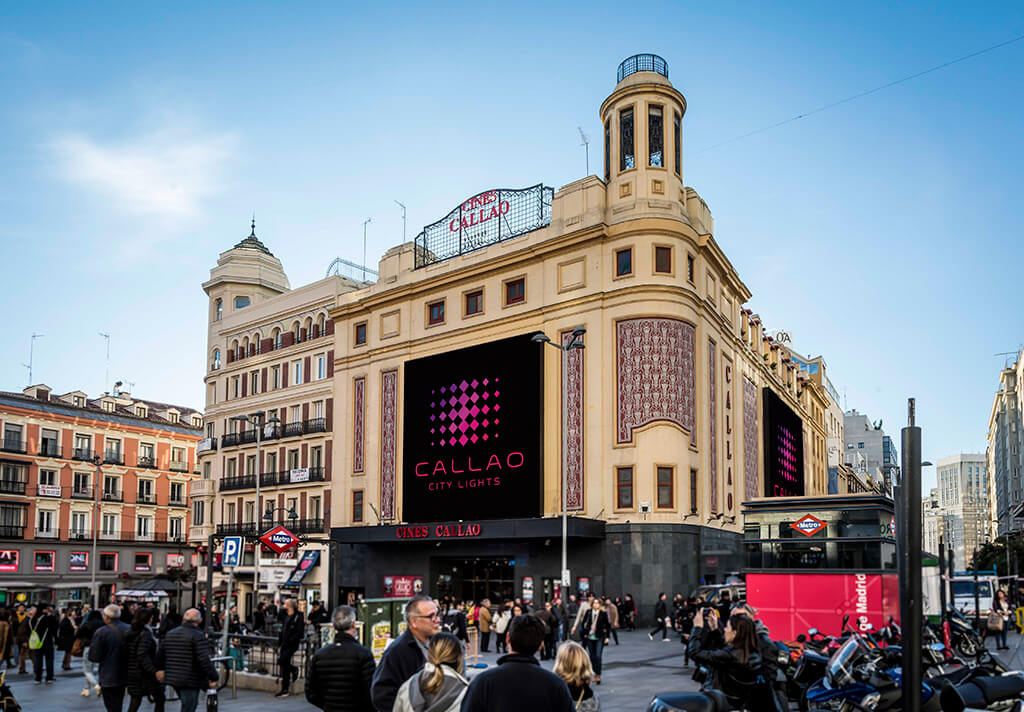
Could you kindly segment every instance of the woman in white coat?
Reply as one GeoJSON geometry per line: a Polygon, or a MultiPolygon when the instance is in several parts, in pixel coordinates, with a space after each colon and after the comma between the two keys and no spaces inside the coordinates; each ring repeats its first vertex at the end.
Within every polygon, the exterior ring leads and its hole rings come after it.
{"type": "Polygon", "coordinates": [[[428,661],[423,668],[400,686],[392,712],[459,712],[461,703],[469,684],[468,680],[462,675],[464,660],[462,644],[454,634],[441,632],[434,635],[430,640],[428,651],[428,661]]]}

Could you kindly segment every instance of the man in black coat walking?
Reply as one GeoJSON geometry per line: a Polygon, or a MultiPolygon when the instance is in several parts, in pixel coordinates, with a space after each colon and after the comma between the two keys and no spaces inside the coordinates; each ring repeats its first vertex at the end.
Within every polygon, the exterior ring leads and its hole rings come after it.
{"type": "Polygon", "coordinates": [[[34,656],[34,662],[35,684],[42,683],[43,668],[46,667],[46,684],[54,683],[54,654],[56,641],[58,633],[58,623],[49,603],[41,603],[38,607],[36,614],[30,621],[30,631],[35,633],[42,642],[42,647],[33,650],[34,656]]]}
{"type": "Polygon", "coordinates": [[[339,606],[333,612],[332,621],[335,632],[334,643],[321,648],[313,655],[308,666],[305,690],[306,699],[313,705],[327,712],[374,712],[370,692],[375,665],[372,653],[356,641],[352,634],[355,621],[355,610],[347,606],[339,606]]]}
{"type": "Polygon", "coordinates": [[[89,660],[94,663],[99,663],[99,684],[107,712],[120,712],[122,708],[127,680],[125,675],[127,666],[124,638],[131,628],[120,620],[122,613],[120,607],[115,604],[109,604],[102,610],[104,625],[96,630],[89,646],[89,660]]]}
{"type": "Polygon", "coordinates": [[[662,633],[662,641],[668,642],[667,620],[668,614],[666,599],[666,595],[663,591],[659,596],[655,608],[655,617],[657,625],[649,634],[649,638],[653,641],[655,636],[660,632],[662,633]]]}
{"type": "Polygon", "coordinates": [[[159,682],[173,687],[181,701],[181,712],[195,712],[201,691],[216,687],[218,674],[210,658],[209,645],[203,633],[198,627],[201,621],[201,612],[193,607],[185,612],[182,625],[168,632],[159,645],[156,660],[156,677],[159,682]]]}
{"type": "Polygon", "coordinates": [[[532,712],[573,712],[574,705],[567,686],[560,677],[541,667],[535,655],[546,637],[544,624],[532,614],[523,614],[513,619],[509,626],[508,643],[511,653],[498,659],[497,667],[488,669],[472,679],[461,706],[461,712],[519,712],[526,709],[532,712]]]}
{"type": "Polygon", "coordinates": [[[440,630],[440,619],[438,605],[428,596],[415,596],[406,604],[405,613],[407,628],[386,650],[383,657],[374,674],[371,690],[373,704],[378,712],[392,712],[399,687],[414,674],[423,668],[427,658],[429,639],[440,630]]]}
{"type": "Polygon", "coordinates": [[[280,698],[289,696],[291,682],[298,678],[298,668],[292,664],[291,660],[305,636],[305,621],[302,613],[297,610],[295,599],[287,599],[282,609],[285,613],[279,636],[279,665],[281,673],[282,685],[281,690],[274,696],[280,698]]]}

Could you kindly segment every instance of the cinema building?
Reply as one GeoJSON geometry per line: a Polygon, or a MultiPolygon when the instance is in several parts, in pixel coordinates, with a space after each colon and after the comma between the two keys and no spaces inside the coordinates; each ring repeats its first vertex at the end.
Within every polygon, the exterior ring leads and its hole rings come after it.
{"type": "Polygon", "coordinates": [[[337,585],[373,597],[423,590],[435,595],[548,598],[559,588],[563,456],[567,464],[568,558],[572,589],[635,594],[647,614],[658,591],[688,591],[701,581],[720,582],[742,566],[741,502],[762,496],[826,494],[826,393],[763,331],[760,319],[743,306],[752,296],[716,239],[710,209],[682,175],[682,127],[687,105],[660,57],[639,54],[620,64],[616,87],[600,107],[604,150],[602,171],[555,190],[541,184],[518,190],[494,189],[476,193],[381,259],[377,283],[338,294],[328,313],[334,328],[334,397],[331,535],[338,544],[337,585]],[[566,345],[581,326],[585,348],[562,352],[532,337],[540,333],[566,345]]]}

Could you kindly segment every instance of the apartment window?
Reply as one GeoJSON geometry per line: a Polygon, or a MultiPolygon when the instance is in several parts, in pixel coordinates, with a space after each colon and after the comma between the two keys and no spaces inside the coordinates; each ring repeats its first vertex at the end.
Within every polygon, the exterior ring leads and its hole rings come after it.
{"type": "Polygon", "coordinates": [[[236,398],[236,399],[240,397],[240,376],[235,376],[231,378],[232,398],[236,398]]]}
{"type": "Polygon", "coordinates": [[[483,290],[476,290],[465,294],[465,316],[469,316],[483,312],[483,290]]]}
{"type": "Polygon", "coordinates": [[[245,474],[250,475],[256,475],[257,463],[257,459],[255,455],[250,455],[246,457],[246,467],[245,474]]]}
{"type": "Polygon", "coordinates": [[[155,503],[155,497],[154,493],[153,480],[147,479],[140,479],[138,482],[138,491],[137,502],[150,504],[155,503]]]}
{"type": "Polygon", "coordinates": [[[303,383],[303,363],[300,359],[293,362],[293,373],[294,377],[293,382],[295,384],[299,384],[303,383]]]}
{"type": "Polygon", "coordinates": [[[611,167],[610,148],[611,139],[610,130],[610,120],[606,120],[604,127],[604,179],[606,183],[610,180],[610,165],[611,167]]]}
{"type": "Polygon", "coordinates": [[[259,393],[259,371],[252,371],[250,374],[250,395],[259,393]]]}
{"type": "Polygon", "coordinates": [[[180,503],[184,502],[184,484],[180,482],[171,482],[169,486],[169,499],[172,503],[176,502],[180,503]]]}
{"type": "Polygon", "coordinates": [[[287,456],[288,460],[288,469],[295,469],[299,468],[299,449],[288,450],[287,456]]]}
{"type": "Polygon", "coordinates": [[[286,501],[286,512],[294,512],[298,513],[298,498],[288,498],[286,501]]]}
{"type": "Polygon", "coordinates": [[[41,509],[37,511],[37,536],[55,536],[54,523],[54,511],[41,509]]]}
{"type": "Polygon", "coordinates": [[[233,457],[226,460],[226,469],[225,476],[228,478],[234,478],[237,473],[237,460],[233,457]]]}
{"type": "Polygon", "coordinates": [[[85,407],[85,398],[80,396],[73,396],[73,405],[77,407],[85,407]]]}
{"type": "Polygon", "coordinates": [[[183,519],[178,517],[168,519],[168,536],[173,541],[179,540],[183,538],[183,519]]]}
{"type": "Polygon", "coordinates": [[[49,456],[60,456],[59,432],[56,430],[42,429],[41,434],[40,451],[40,455],[49,456]]]}
{"type": "Polygon", "coordinates": [[[88,514],[85,512],[71,512],[71,536],[79,538],[87,535],[89,526],[88,523],[88,514]]]}
{"type": "Polygon", "coordinates": [[[105,444],[105,459],[110,462],[117,463],[121,463],[121,441],[118,439],[107,438],[105,444]]]}
{"type": "Polygon", "coordinates": [[[649,106],[648,111],[648,120],[649,166],[664,167],[663,150],[663,110],[661,106],[649,106]]]}
{"type": "Polygon", "coordinates": [[[280,366],[271,366],[272,388],[275,390],[281,388],[281,371],[280,366]]]}
{"type": "Polygon", "coordinates": [[[76,434],[74,438],[74,456],[79,459],[91,459],[91,437],[87,435],[76,434]]]}
{"type": "Polygon", "coordinates": [[[307,513],[309,518],[316,520],[321,519],[321,496],[313,496],[309,498],[307,506],[307,513]]]}
{"type": "Polygon", "coordinates": [[[106,535],[108,536],[117,534],[117,515],[109,513],[103,513],[101,520],[101,535],[106,535]]]}
{"type": "Polygon", "coordinates": [[[657,487],[657,507],[664,509],[674,507],[674,468],[658,466],[656,471],[657,487]]]}
{"type": "Polygon", "coordinates": [[[241,309],[246,307],[250,305],[250,298],[246,296],[236,296],[234,299],[234,309],[241,309]]]}
{"type": "Polygon", "coordinates": [[[301,414],[301,407],[296,405],[291,407],[290,414],[290,423],[300,423],[302,419],[301,414]]]}
{"type": "Polygon", "coordinates": [[[149,516],[137,516],[137,522],[136,533],[138,538],[144,540],[148,540],[152,538],[153,530],[153,518],[149,516]]]}
{"type": "Polygon", "coordinates": [[[519,278],[505,282],[505,301],[506,305],[521,303],[525,301],[525,278],[519,278]]]}
{"type": "Polygon", "coordinates": [[[105,412],[114,412],[115,408],[115,404],[111,401],[101,401],[101,409],[105,412]]]}
{"type": "Polygon", "coordinates": [[[73,472],[73,485],[72,494],[89,494],[91,473],[77,472],[73,472]]]}
{"type": "Polygon", "coordinates": [[[283,338],[281,330],[275,330],[273,337],[273,348],[278,349],[282,348],[283,342],[283,338]]]}
{"type": "Polygon", "coordinates": [[[266,459],[267,467],[267,472],[277,472],[277,452],[272,452],[267,454],[267,461],[266,459]]]}
{"type": "Polygon", "coordinates": [[[326,356],[322,354],[316,356],[316,378],[319,380],[326,378],[327,365],[326,356]]]}
{"type": "Polygon", "coordinates": [[[634,505],[633,488],[633,467],[620,467],[616,469],[616,507],[619,509],[632,509],[634,505]]]}
{"type": "Polygon", "coordinates": [[[319,419],[324,417],[324,401],[316,401],[312,403],[312,408],[313,418],[319,419]]]}
{"type": "Polygon", "coordinates": [[[367,323],[363,321],[362,323],[356,324],[354,328],[354,332],[355,345],[362,345],[367,343],[367,323]]]}
{"type": "Polygon", "coordinates": [[[624,276],[632,274],[632,248],[617,250],[615,253],[615,269],[616,276],[624,276]]]}
{"type": "Polygon", "coordinates": [[[171,449],[171,461],[172,465],[176,463],[179,464],[185,464],[185,450],[179,447],[175,447],[171,449]]]}
{"type": "Polygon", "coordinates": [[[309,463],[311,468],[318,468],[322,467],[322,446],[315,446],[310,448],[310,452],[309,463]]]}
{"type": "Polygon", "coordinates": [[[215,423],[207,423],[206,428],[206,438],[215,438],[215,423]]]}
{"type": "Polygon", "coordinates": [[[657,273],[668,274],[672,274],[672,248],[667,246],[655,246],[655,267],[654,271],[657,273]]]}
{"type": "Polygon", "coordinates": [[[690,469],[690,511],[695,514],[698,510],[698,494],[697,469],[690,469]]]}
{"type": "Polygon", "coordinates": [[[363,490],[355,490],[352,494],[352,523],[358,523],[363,521],[363,490]]]}
{"type": "Polygon", "coordinates": [[[679,112],[674,112],[674,132],[673,130],[674,145],[673,149],[674,153],[674,170],[677,175],[681,175],[681,118],[679,112]]]}
{"type": "Polygon", "coordinates": [[[428,325],[434,325],[444,323],[445,319],[445,300],[440,300],[427,304],[428,318],[428,325]]]}
{"type": "Polygon", "coordinates": [[[245,504],[245,524],[251,524],[255,522],[256,501],[247,501],[245,504]]]}
{"type": "Polygon", "coordinates": [[[223,314],[223,300],[219,298],[215,300],[215,321],[221,321],[223,314]]]}
{"type": "Polygon", "coordinates": [[[633,108],[625,109],[620,112],[620,171],[628,170],[635,167],[634,146],[634,131],[633,108]]]}
{"type": "Polygon", "coordinates": [[[56,474],[55,470],[40,469],[38,478],[39,480],[38,484],[41,486],[55,486],[57,483],[56,474]]]}
{"type": "Polygon", "coordinates": [[[687,279],[691,284],[695,284],[695,261],[692,255],[687,255],[687,279]]]}
{"type": "Polygon", "coordinates": [[[226,504],[225,515],[225,523],[235,523],[236,507],[235,503],[231,502],[226,504]]]}
{"type": "Polygon", "coordinates": [[[117,553],[108,552],[104,553],[100,553],[99,571],[117,572],[117,561],[118,557],[117,553]]]}
{"type": "Polygon", "coordinates": [[[192,502],[192,526],[201,526],[204,524],[205,512],[205,502],[201,500],[197,500],[192,502]]]}
{"type": "Polygon", "coordinates": [[[120,477],[112,476],[104,476],[103,493],[104,498],[117,498],[120,494],[120,477]]]}

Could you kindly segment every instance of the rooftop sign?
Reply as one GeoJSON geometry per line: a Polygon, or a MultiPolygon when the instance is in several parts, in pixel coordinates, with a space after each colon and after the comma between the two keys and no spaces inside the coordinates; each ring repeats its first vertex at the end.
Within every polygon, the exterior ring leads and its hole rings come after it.
{"type": "Polygon", "coordinates": [[[415,239],[416,250],[415,267],[419,268],[522,235],[550,224],[553,189],[540,184],[523,189],[492,189],[470,197],[439,221],[426,226],[415,239]]]}

